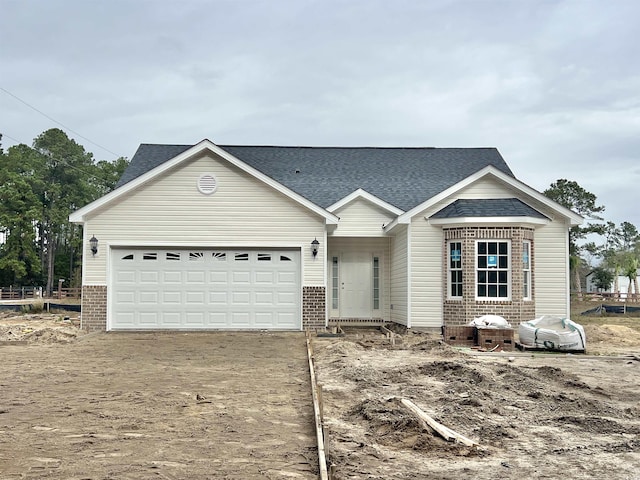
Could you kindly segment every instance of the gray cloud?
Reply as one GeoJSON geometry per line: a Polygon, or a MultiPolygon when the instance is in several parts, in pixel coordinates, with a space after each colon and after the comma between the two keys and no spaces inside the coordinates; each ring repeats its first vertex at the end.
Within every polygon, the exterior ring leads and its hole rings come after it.
{"type": "MultiPolygon", "coordinates": [[[[640,112],[640,47],[636,39],[640,5],[633,0],[611,2],[573,0],[475,1],[471,0],[399,1],[282,0],[272,1],[114,1],[110,2],[5,0],[0,9],[0,85],[83,135],[121,155],[131,156],[140,142],[194,143],[206,137],[215,142],[243,144],[497,146],[520,179],[541,191],[558,178],[571,178],[595,193],[606,207],[608,219],[640,224],[640,214],[632,207],[640,174],[638,167],[640,112]]],[[[0,91],[0,132],[27,143],[54,124],[0,91]]],[[[113,156],[79,139],[99,160],[113,156]]],[[[4,147],[15,143],[5,137],[4,147]]]]}

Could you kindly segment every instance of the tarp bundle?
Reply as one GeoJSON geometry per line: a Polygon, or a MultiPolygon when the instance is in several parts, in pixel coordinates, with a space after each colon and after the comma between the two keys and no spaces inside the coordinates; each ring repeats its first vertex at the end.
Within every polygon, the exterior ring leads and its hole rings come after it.
{"type": "Polygon", "coordinates": [[[584,351],[586,348],[586,337],[583,327],[569,319],[546,315],[530,321],[521,323],[519,327],[519,340],[522,345],[538,348],[545,348],[550,350],[567,351],[584,351]]]}

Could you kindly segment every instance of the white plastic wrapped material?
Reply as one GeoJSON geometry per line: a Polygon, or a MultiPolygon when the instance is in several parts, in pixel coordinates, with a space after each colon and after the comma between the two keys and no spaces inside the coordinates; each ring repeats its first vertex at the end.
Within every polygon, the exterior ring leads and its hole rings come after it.
{"type": "Polygon", "coordinates": [[[503,317],[496,315],[484,315],[475,319],[468,325],[484,328],[511,328],[511,325],[503,317]]]}
{"type": "Polygon", "coordinates": [[[545,348],[550,350],[569,351],[584,351],[586,348],[586,336],[583,327],[569,319],[547,315],[520,324],[519,329],[519,340],[522,345],[538,348],[545,348]]]}

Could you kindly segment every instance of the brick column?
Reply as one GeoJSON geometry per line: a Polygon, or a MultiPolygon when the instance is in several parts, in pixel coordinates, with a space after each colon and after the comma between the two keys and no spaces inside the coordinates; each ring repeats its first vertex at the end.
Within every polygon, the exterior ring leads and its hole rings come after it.
{"type": "Polygon", "coordinates": [[[107,308],[107,286],[88,285],[82,287],[81,328],[89,332],[106,330],[107,308]]]}
{"type": "Polygon", "coordinates": [[[302,311],[302,325],[304,329],[323,329],[326,325],[326,288],[323,286],[303,286],[302,311]]]}

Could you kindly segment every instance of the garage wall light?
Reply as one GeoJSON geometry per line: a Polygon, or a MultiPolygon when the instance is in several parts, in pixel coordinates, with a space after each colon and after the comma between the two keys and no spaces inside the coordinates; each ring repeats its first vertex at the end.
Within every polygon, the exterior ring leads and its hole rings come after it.
{"type": "Polygon", "coordinates": [[[98,250],[98,240],[95,236],[91,236],[93,237],[89,240],[90,246],[91,251],[94,256],[97,254],[98,250]]]}
{"type": "Polygon", "coordinates": [[[319,242],[316,237],[311,243],[311,251],[314,258],[317,256],[319,248],[319,242]]]}

